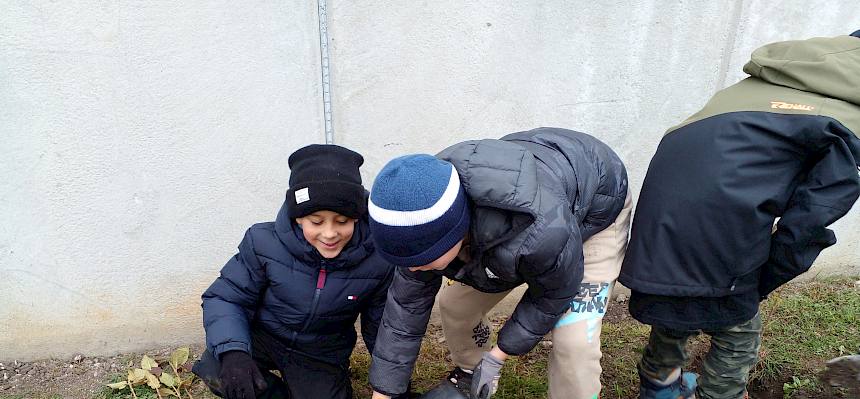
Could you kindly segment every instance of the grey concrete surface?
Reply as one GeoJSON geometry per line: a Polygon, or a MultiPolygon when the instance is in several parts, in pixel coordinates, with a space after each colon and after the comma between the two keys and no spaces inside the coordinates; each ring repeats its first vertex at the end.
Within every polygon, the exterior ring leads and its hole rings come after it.
{"type": "MultiPolygon", "coordinates": [[[[0,238],[0,359],[29,359],[78,353],[105,354],[202,339],[199,295],[215,277],[251,224],[272,219],[281,203],[289,174],[286,157],[297,147],[324,140],[316,2],[291,1],[217,2],[148,2],[75,0],[59,2],[0,2],[0,238]]],[[[329,1],[335,142],[359,150],[367,159],[363,174],[367,187],[380,167],[394,155],[417,152],[433,153],[459,140],[497,136],[539,126],[558,126],[589,132],[612,145],[629,167],[632,189],[637,193],[650,158],[664,130],[698,109],[713,92],[744,77],[740,69],[754,47],[777,40],[846,34],[860,27],[860,2],[853,0],[772,1],[754,0],[693,0],[464,2],[443,0],[432,2],[369,2],[329,1]]],[[[833,227],[841,241],[823,254],[812,273],[860,274],[860,212],[856,209],[833,227]]]]}

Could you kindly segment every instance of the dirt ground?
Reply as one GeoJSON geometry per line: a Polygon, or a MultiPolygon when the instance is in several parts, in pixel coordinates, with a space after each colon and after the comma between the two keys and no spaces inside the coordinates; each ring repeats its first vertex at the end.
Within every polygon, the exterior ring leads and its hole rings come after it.
{"type": "MultiPolygon", "coordinates": [[[[126,353],[112,356],[99,356],[93,357],[78,355],[70,359],[51,359],[28,362],[7,361],[0,364],[0,399],[13,398],[89,398],[98,397],[111,377],[123,373],[128,369],[136,366],[142,354],[126,353]]],[[[837,365],[825,370],[819,377],[819,385],[824,388],[825,394],[815,394],[814,399],[839,398],[860,398],[860,382],[855,378],[860,372],[854,365],[837,365]]],[[[750,384],[751,399],[783,399],[783,384],[789,380],[750,384]]],[[[610,306],[605,319],[605,323],[618,323],[631,320],[625,306],[610,306]]],[[[706,348],[705,343],[692,346],[693,369],[698,368],[706,348]]],[[[159,361],[166,359],[175,348],[160,348],[144,352],[159,361]]],[[[207,390],[198,382],[193,391],[196,398],[213,396],[202,394],[207,390]]],[[[202,353],[203,347],[199,344],[190,346],[193,359],[202,353]]],[[[800,392],[791,397],[799,399],[813,399],[800,392]]],[[[435,335],[442,336],[437,330],[435,335]]]]}
{"type": "MultiPolygon", "coordinates": [[[[50,359],[27,362],[8,361],[0,364],[0,398],[90,398],[97,397],[99,393],[105,390],[105,385],[113,375],[125,374],[128,369],[138,367],[142,354],[126,353],[112,356],[102,356],[90,357],[78,355],[70,359],[50,359]]],[[[166,360],[175,348],[162,348],[144,352],[159,361],[166,360]]],[[[191,345],[190,349],[195,359],[202,351],[203,345],[191,345]]]]}

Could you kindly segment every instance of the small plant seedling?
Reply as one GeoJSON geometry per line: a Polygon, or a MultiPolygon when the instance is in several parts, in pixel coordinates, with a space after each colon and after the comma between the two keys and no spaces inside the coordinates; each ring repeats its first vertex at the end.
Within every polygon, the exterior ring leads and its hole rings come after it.
{"type": "Polygon", "coordinates": [[[784,399],[791,398],[795,391],[806,388],[811,388],[815,386],[815,382],[807,378],[801,379],[795,376],[792,376],[792,383],[787,383],[789,382],[784,383],[783,388],[784,399]]]}
{"type": "Polygon", "coordinates": [[[190,355],[190,348],[184,347],[174,351],[167,362],[168,371],[153,359],[145,354],[141,360],[139,368],[128,369],[126,380],[115,383],[107,384],[107,386],[115,390],[129,389],[133,397],[138,398],[133,387],[146,385],[153,389],[159,398],[162,399],[166,396],[173,396],[181,399],[183,390],[189,399],[194,399],[188,388],[193,384],[194,375],[189,373],[185,365],[190,355]]]}

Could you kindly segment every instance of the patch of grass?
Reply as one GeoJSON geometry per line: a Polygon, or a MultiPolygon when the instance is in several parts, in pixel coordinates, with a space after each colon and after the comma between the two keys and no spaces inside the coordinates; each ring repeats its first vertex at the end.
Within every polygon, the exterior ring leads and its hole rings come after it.
{"type": "MultiPolygon", "coordinates": [[[[847,353],[854,353],[860,346],[860,290],[853,287],[853,279],[842,278],[815,281],[789,285],[772,294],[762,305],[763,339],[759,362],[751,373],[750,385],[786,386],[794,397],[815,397],[822,385],[818,383],[817,374],[822,370],[827,359],[847,353]]],[[[649,335],[650,327],[639,323],[629,317],[604,322],[601,336],[603,373],[601,378],[604,386],[601,399],[628,399],[638,394],[638,377],[636,366],[649,335]]],[[[540,345],[527,355],[510,358],[504,366],[499,390],[495,398],[503,399],[547,397],[547,365],[550,349],[540,345]]],[[[431,326],[424,340],[413,375],[413,386],[417,392],[425,392],[439,383],[453,366],[448,351],[438,327],[431,326]]],[[[367,380],[370,359],[364,348],[357,348],[352,359],[353,381],[356,397],[369,397],[371,392],[367,380]]],[[[697,368],[710,345],[709,337],[700,335],[688,344],[693,371],[697,368]]],[[[619,308],[627,304],[612,304],[619,308]]]]}
{"type": "Polygon", "coordinates": [[[360,347],[355,350],[352,355],[350,361],[350,367],[351,377],[354,394],[357,397],[371,397],[372,391],[369,387],[368,377],[370,365],[370,356],[364,347],[360,347]]]}
{"type": "Polygon", "coordinates": [[[413,373],[413,389],[419,392],[425,392],[433,388],[444,378],[453,367],[447,345],[443,342],[441,328],[437,326],[430,326],[428,333],[423,342],[413,373]]]}
{"type": "Polygon", "coordinates": [[[860,344],[860,290],[855,289],[851,279],[829,279],[794,285],[771,295],[769,300],[763,303],[763,340],[759,363],[753,372],[752,379],[761,380],[784,380],[788,375],[801,380],[808,379],[815,381],[815,377],[823,368],[826,360],[845,353],[856,351],[860,344]]]}
{"type": "MultiPolygon", "coordinates": [[[[413,370],[412,385],[413,391],[420,392],[425,392],[431,389],[444,378],[453,366],[450,360],[448,349],[441,339],[441,327],[430,325],[420,350],[418,359],[413,370]]],[[[369,384],[368,377],[371,362],[369,354],[363,344],[359,342],[352,355],[350,363],[352,384],[355,398],[362,398],[371,397],[372,389],[369,384]]]]}
{"type": "Polygon", "coordinates": [[[499,389],[494,398],[504,399],[545,397],[547,393],[548,360],[550,349],[539,344],[536,348],[526,355],[510,358],[505,364],[502,370],[502,375],[507,377],[500,380],[499,389]]]}
{"type": "MultiPolygon", "coordinates": [[[[603,387],[602,398],[633,398],[638,392],[638,379],[637,364],[642,354],[642,350],[647,343],[651,327],[639,323],[632,319],[628,319],[615,323],[607,322],[603,324],[601,335],[601,347],[603,355],[601,363],[603,370],[601,377],[603,387]]],[[[615,306],[626,306],[626,304],[615,304],[615,306]]]]}

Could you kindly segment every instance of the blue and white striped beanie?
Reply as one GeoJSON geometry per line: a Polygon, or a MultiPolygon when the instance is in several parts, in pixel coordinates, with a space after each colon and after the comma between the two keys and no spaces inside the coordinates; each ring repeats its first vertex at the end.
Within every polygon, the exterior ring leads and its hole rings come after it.
{"type": "Polygon", "coordinates": [[[416,154],[396,158],[387,163],[377,176],[373,184],[368,205],[371,231],[376,248],[384,258],[398,266],[411,267],[429,264],[444,254],[465,236],[469,226],[470,216],[465,193],[453,164],[426,154],[416,154]]]}

